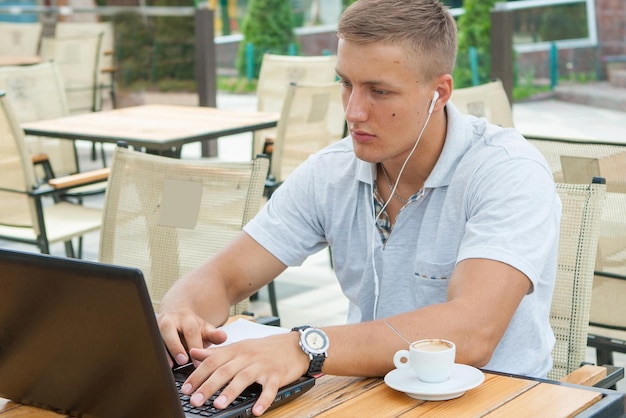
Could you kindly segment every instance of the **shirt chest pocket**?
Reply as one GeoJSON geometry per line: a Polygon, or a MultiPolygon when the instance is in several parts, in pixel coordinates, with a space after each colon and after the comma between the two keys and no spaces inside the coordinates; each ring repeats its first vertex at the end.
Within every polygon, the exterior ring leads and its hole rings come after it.
{"type": "Polygon", "coordinates": [[[442,263],[434,263],[416,259],[414,266],[414,275],[416,279],[435,281],[443,281],[447,282],[453,272],[456,262],[454,261],[442,263]]]}

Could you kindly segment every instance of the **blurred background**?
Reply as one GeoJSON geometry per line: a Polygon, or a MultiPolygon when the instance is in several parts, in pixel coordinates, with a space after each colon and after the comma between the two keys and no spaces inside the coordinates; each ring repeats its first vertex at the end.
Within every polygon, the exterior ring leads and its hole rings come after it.
{"type": "MultiPolygon", "coordinates": [[[[116,68],[116,83],[121,106],[125,98],[146,91],[196,91],[195,16],[197,10],[207,8],[213,11],[213,39],[205,40],[216,48],[214,53],[217,89],[234,93],[254,92],[262,55],[266,52],[293,55],[336,54],[335,26],[342,12],[353,0],[211,0],[204,2],[197,0],[0,0],[0,22],[39,22],[43,25],[42,36],[54,36],[57,22],[111,22],[114,34],[113,57],[116,68]]],[[[500,35],[494,35],[492,24],[495,12],[505,12],[511,29],[512,43],[512,54],[504,57],[512,72],[512,99],[517,100],[554,90],[558,84],[585,83],[609,79],[612,68],[626,68],[626,3],[622,0],[510,0],[502,3],[491,0],[444,0],[458,21],[459,29],[459,49],[455,79],[455,88],[486,83],[492,76],[492,61],[499,58],[491,43],[500,40],[500,35]]]]}

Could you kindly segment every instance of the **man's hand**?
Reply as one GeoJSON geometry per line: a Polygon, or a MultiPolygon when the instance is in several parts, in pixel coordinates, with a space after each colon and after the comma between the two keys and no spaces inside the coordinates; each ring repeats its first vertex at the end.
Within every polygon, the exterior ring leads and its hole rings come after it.
{"type": "Polygon", "coordinates": [[[298,333],[290,332],[263,338],[245,340],[222,347],[214,346],[203,349],[191,347],[190,354],[197,368],[188,378],[181,389],[184,394],[191,395],[190,402],[196,406],[200,406],[219,389],[224,387],[222,393],[213,403],[216,408],[225,408],[245,389],[254,382],[259,383],[263,388],[260,396],[253,408],[254,415],[258,416],[265,412],[274,400],[279,388],[297,379],[307,371],[309,358],[298,346],[298,333]]]}
{"type": "Polygon", "coordinates": [[[168,350],[172,357],[178,365],[183,365],[189,362],[189,356],[186,354],[193,349],[201,349],[206,348],[213,344],[220,344],[227,340],[226,333],[205,321],[190,310],[180,310],[170,313],[162,313],[157,316],[157,320],[162,337],[168,350]]]}

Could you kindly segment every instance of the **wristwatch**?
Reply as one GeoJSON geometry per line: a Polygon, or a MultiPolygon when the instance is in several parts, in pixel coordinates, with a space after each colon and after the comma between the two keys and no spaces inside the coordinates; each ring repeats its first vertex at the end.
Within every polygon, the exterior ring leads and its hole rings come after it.
{"type": "Polygon", "coordinates": [[[321,374],[323,364],[327,356],[327,352],[329,345],[329,340],[327,335],[321,329],[315,328],[306,325],[292,328],[292,331],[298,331],[300,334],[300,339],[299,344],[304,353],[308,355],[310,359],[309,367],[306,374],[310,376],[316,376],[321,374]]]}

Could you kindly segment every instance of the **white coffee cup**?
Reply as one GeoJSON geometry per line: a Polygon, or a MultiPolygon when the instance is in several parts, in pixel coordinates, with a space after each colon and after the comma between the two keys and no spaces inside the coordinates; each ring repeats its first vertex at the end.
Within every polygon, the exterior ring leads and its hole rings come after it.
{"type": "Polygon", "coordinates": [[[414,372],[419,380],[429,383],[438,383],[448,380],[455,362],[456,349],[455,344],[450,341],[441,339],[426,339],[415,341],[409,346],[409,350],[400,350],[395,353],[393,360],[396,368],[401,369],[411,368],[414,372]]]}

